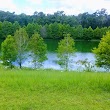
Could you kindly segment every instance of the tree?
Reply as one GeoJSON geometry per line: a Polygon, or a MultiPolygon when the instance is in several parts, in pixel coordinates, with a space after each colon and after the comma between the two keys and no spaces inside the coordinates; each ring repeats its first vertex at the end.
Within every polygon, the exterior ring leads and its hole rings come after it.
{"type": "Polygon", "coordinates": [[[18,22],[19,21],[15,21],[12,25],[13,33],[12,32],[13,36],[16,31],[17,30],[21,27],[20,26],[18,22]]]}
{"type": "Polygon", "coordinates": [[[17,57],[17,61],[20,67],[21,69],[22,67],[22,63],[25,58],[26,60],[26,57],[25,53],[27,49],[28,45],[28,41],[29,39],[25,29],[24,28],[20,28],[20,29],[16,31],[14,37],[17,47],[17,53],[18,51],[17,55],[18,53],[17,57]]]}
{"type": "Polygon", "coordinates": [[[42,37],[39,37],[41,36],[37,33],[36,33],[32,35],[32,38],[30,38],[29,46],[32,56],[35,69],[37,67],[43,66],[42,65],[43,61],[44,61],[48,58],[46,56],[47,48],[46,44],[44,42],[42,37]]]}
{"type": "Polygon", "coordinates": [[[5,21],[2,23],[2,38],[5,39],[8,35],[12,35],[13,33],[13,27],[11,26],[13,26],[11,22],[5,21]]]}
{"type": "Polygon", "coordinates": [[[90,26],[87,30],[87,28],[84,28],[83,33],[83,39],[85,40],[89,40],[93,39],[93,37],[94,33],[93,35],[93,30],[90,26]]]}
{"type": "Polygon", "coordinates": [[[94,48],[93,51],[93,52],[96,56],[96,65],[99,67],[104,67],[106,69],[110,69],[110,31],[105,34],[107,35],[104,35],[100,42],[98,46],[98,48],[94,48]]]}
{"type": "Polygon", "coordinates": [[[70,37],[70,34],[66,34],[64,38],[64,39],[61,40],[58,45],[57,51],[57,55],[59,59],[58,63],[63,67],[64,67],[65,70],[68,70],[69,66],[70,62],[71,64],[70,60],[70,56],[72,56],[72,55],[75,51],[75,44],[74,40],[70,37]]]}
{"type": "Polygon", "coordinates": [[[0,22],[0,39],[4,38],[1,36],[3,36],[2,29],[2,22],[0,22]]]}
{"type": "Polygon", "coordinates": [[[103,36],[101,34],[101,30],[98,26],[95,30],[94,28],[94,39],[99,39],[103,36]]]}
{"type": "Polygon", "coordinates": [[[13,64],[12,63],[16,60],[17,56],[16,44],[14,38],[10,35],[8,35],[6,39],[5,39],[3,43],[2,41],[1,48],[2,54],[1,58],[3,62],[3,64],[10,67],[11,69],[13,66],[13,64]]]}
{"type": "Polygon", "coordinates": [[[58,23],[55,22],[55,23],[49,25],[51,36],[50,37],[54,39],[57,38],[59,38],[59,28],[58,23]]]}
{"type": "Polygon", "coordinates": [[[26,27],[26,31],[30,39],[31,36],[32,38],[32,36],[35,32],[40,33],[40,31],[42,27],[43,26],[36,24],[38,23],[29,23],[26,27]]]}
{"type": "Polygon", "coordinates": [[[76,39],[82,39],[83,37],[83,27],[80,25],[76,27],[77,36],[76,39]]]}
{"type": "Polygon", "coordinates": [[[47,38],[47,32],[46,25],[42,27],[40,31],[40,35],[44,38],[47,38]]]}
{"type": "Polygon", "coordinates": [[[36,24],[32,23],[33,24],[29,23],[26,28],[27,33],[29,37],[30,38],[34,33],[35,29],[35,25],[36,24]]]}

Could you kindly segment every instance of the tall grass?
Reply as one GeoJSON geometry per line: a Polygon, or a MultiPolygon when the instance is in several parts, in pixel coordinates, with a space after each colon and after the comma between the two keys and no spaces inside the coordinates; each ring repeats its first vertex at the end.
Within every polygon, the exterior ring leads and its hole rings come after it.
{"type": "Polygon", "coordinates": [[[1,69],[0,74],[0,110],[109,110],[110,108],[110,73],[96,73],[88,72],[90,73],[84,72],[86,73],[80,72],[82,73],[74,72],[63,72],[52,70],[7,70],[1,69]]]}

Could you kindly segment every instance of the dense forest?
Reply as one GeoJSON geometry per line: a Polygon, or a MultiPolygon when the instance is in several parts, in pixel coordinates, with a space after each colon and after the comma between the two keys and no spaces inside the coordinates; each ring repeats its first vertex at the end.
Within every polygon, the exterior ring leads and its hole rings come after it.
{"type": "Polygon", "coordinates": [[[108,15],[106,9],[100,9],[102,10],[97,10],[97,11],[91,14],[90,14],[87,12],[77,15],[78,16],[72,15],[66,15],[65,16],[64,11],[58,11],[53,14],[47,14],[47,15],[42,12],[37,12],[37,11],[32,15],[27,15],[23,13],[19,15],[15,14],[14,12],[12,13],[8,12],[0,11],[0,39],[4,39],[8,36],[6,35],[14,35],[15,31],[21,27],[24,27],[26,30],[30,38],[34,33],[39,33],[43,38],[60,39],[64,37],[64,33],[65,34],[69,33],[75,40],[78,39],[88,40],[95,39],[100,39],[110,28],[110,15],[108,15]]]}

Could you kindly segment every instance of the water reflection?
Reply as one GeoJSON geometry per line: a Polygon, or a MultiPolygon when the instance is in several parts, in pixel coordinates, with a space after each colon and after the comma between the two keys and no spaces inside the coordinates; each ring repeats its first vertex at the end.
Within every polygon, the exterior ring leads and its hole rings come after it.
{"type": "MultiPolygon", "coordinates": [[[[81,60],[82,60],[82,61],[87,59],[89,63],[90,62],[93,64],[95,64],[95,58],[93,53],[86,53],[76,52],[73,57],[72,55],[70,58],[72,62],[71,63],[69,66],[70,67],[69,70],[76,70],[80,71],[84,69],[84,65],[77,64],[78,61],[81,60]]],[[[57,55],[58,54],[54,53],[48,52],[47,57],[48,57],[48,61],[47,59],[43,64],[42,68],[50,69],[54,69],[61,70],[63,69],[60,67],[61,66],[56,63],[57,59],[58,61],[57,55]]],[[[34,68],[34,66],[31,61],[32,61],[32,59],[30,56],[25,62],[24,60],[23,66],[25,67],[29,67],[34,68]]]]}
{"type": "MultiPolygon", "coordinates": [[[[94,67],[95,63],[95,58],[94,54],[89,52],[87,53],[76,52],[73,57],[72,55],[70,58],[72,62],[71,63],[69,66],[69,70],[78,71],[82,71],[88,69],[84,67],[86,66],[85,65],[77,63],[78,61],[82,61],[87,60],[87,62],[89,62],[91,66],[92,67],[94,68],[90,68],[91,70],[96,71],[106,71],[106,70],[102,68],[97,68],[95,65],[94,67]]],[[[62,67],[55,62],[58,60],[57,55],[58,54],[54,53],[48,52],[47,56],[48,58],[49,59],[44,62],[42,67],[40,68],[45,69],[52,69],[59,70],[63,70],[63,68],[60,68],[62,67]]],[[[34,68],[34,64],[32,62],[32,58],[30,57],[28,57],[28,59],[24,61],[22,66],[25,67],[27,67],[34,68]]]]}
{"type": "MultiPolygon", "coordinates": [[[[75,44],[77,50],[78,51],[74,54],[75,55],[70,57],[71,61],[71,64],[69,66],[69,70],[74,70],[81,71],[85,69],[85,66],[76,62],[80,61],[83,61],[87,59],[88,62],[90,62],[90,64],[94,66],[95,64],[95,57],[93,53],[90,51],[95,47],[97,47],[99,42],[97,41],[76,41],[75,44]]],[[[42,68],[43,68],[62,70],[62,68],[55,62],[58,60],[56,50],[57,49],[59,40],[45,40],[45,41],[47,45],[48,50],[47,54],[48,60],[46,60],[43,64],[42,68]]],[[[32,62],[32,58],[29,56],[25,61],[24,59],[22,66],[25,67],[29,67],[34,68],[34,64],[32,62]]],[[[99,71],[103,71],[105,70],[101,68],[97,68],[95,67],[92,69],[99,71]]],[[[17,66],[19,65],[15,62],[14,64],[17,66]]]]}
{"type": "MultiPolygon", "coordinates": [[[[75,41],[76,47],[77,51],[74,56],[71,56],[70,58],[72,62],[71,61],[71,65],[69,65],[69,69],[72,70],[77,70],[79,71],[84,69],[84,65],[78,64],[76,63],[80,60],[81,61],[83,61],[87,59],[88,63],[89,61],[90,63],[95,65],[95,58],[93,53],[91,53],[91,51],[95,46],[96,48],[99,42],[97,41],[75,41]]],[[[57,50],[59,40],[54,40],[50,39],[52,40],[48,39],[50,40],[45,40],[46,45],[47,43],[48,52],[47,54],[48,60],[47,60],[43,63],[43,67],[42,68],[56,69],[58,70],[63,69],[55,62],[58,60],[56,52],[56,48],[57,50]]],[[[23,66],[27,67],[31,67],[33,68],[34,66],[31,61],[32,61],[32,58],[29,57],[25,62],[24,60],[23,66]]]]}
{"type": "MultiPolygon", "coordinates": [[[[75,41],[75,47],[77,50],[77,52],[86,53],[91,52],[91,51],[93,48],[98,46],[99,42],[100,41],[75,41]]],[[[59,40],[46,39],[45,42],[47,44],[47,48],[49,52],[53,52],[53,54],[56,50],[57,49],[59,40]]]]}

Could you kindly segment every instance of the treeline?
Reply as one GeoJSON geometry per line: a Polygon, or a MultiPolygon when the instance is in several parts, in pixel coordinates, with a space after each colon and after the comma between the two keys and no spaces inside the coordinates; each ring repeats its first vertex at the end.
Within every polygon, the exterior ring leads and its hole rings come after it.
{"type": "Polygon", "coordinates": [[[49,25],[50,24],[55,23],[53,22],[64,24],[68,24],[72,27],[75,27],[79,25],[82,25],[83,28],[89,28],[90,25],[92,29],[94,29],[98,27],[100,28],[105,27],[106,27],[110,26],[110,15],[108,15],[106,9],[100,9],[102,10],[97,10],[97,11],[91,14],[87,13],[89,12],[82,13],[76,16],[74,15],[65,15],[64,11],[58,11],[53,14],[46,14],[42,12],[38,12],[36,11],[32,14],[34,15],[27,15],[23,13],[19,15],[16,15],[14,11],[13,13],[8,12],[0,11],[0,20],[1,22],[5,21],[9,21],[9,22],[13,23],[17,20],[21,27],[22,26],[26,26],[30,23],[38,23],[38,24],[43,26],[47,24],[49,25]]]}
{"type": "MultiPolygon", "coordinates": [[[[26,25],[28,26],[23,26],[23,29],[24,27],[26,31],[29,37],[30,37],[35,33],[39,33],[42,38],[47,39],[60,39],[64,38],[64,35],[69,33],[73,39],[78,40],[87,40],[98,39],[102,38],[103,35],[105,35],[106,31],[110,30],[110,27],[104,27],[100,28],[98,27],[94,29],[93,30],[91,26],[90,26],[87,28],[83,28],[82,25],[80,25],[73,27],[68,24],[63,24],[55,22],[55,23],[48,24],[42,25],[44,26],[37,24],[39,23],[30,23],[26,25]]],[[[2,22],[0,22],[0,39],[5,39],[8,35],[12,35],[13,36],[16,31],[17,30],[21,27],[19,23],[17,22],[19,21],[16,21],[13,23],[6,21],[2,22]]]]}

